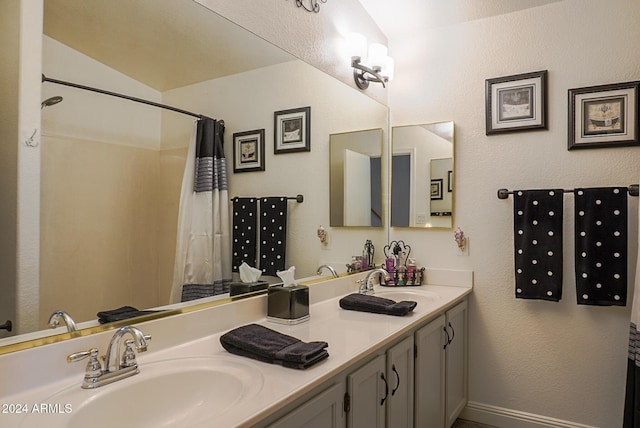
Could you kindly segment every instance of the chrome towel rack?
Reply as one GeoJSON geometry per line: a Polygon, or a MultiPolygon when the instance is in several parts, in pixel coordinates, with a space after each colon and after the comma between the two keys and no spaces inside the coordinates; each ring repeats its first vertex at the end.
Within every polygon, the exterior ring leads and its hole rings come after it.
{"type": "MultiPolygon", "coordinates": [[[[299,195],[288,197],[287,196],[287,200],[294,200],[298,203],[302,203],[304,200],[304,196],[301,194],[297,194],[299,195]]],[[[254,197],[257,199],[261,199],[263,197],[254,197]]],[[[233,198],[229,199],[232,201],[235,199],[233,198]]]]}
{"type": "MultiPolygon", "coordinates": [[[[497,189],[497,195],[498,199],[506,199],[515,192],[509,190],[505,188],[497,189]]],[[[640,188],[639,184],[632,184],[627,187],[627,190],[630,196],[639,196],[640,192],[640,188]]],[[[575,189],[563,189],[563,193],[573,193],[575,189]]]]}

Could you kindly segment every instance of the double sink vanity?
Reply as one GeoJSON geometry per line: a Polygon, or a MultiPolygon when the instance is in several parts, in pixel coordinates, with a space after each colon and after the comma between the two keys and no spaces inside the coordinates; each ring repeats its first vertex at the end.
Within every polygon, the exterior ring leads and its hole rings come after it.
{"type": "Polygon", "coordinates": [[[397,301],[412,300],[418,304],[412,313],[401,317],[343,310],[338,306],[339,299],[358,290],[357,280],[365,277],[364,272],[309,285],[310,320],[296,325],[275,324],[266,320],[267,295],[262,294],[165,318],[136,323],[135,327],[150,337],[148,351],[135,354],[140,373],[94,389],[81,389],[86,359],[81,363],[67,363],[68,355],[98,348],[103,355],[115,332],[109,331],[1,355],[0,425],[20,427],[132,426],[143,427],[381,427],[422,426],[449,427],[466,404],[467,360],[467,297],[472,291],[473,274],[469,271],[426,269],[426,285],[411,287],[375,287],[375,295],[397,301]],[[291,369],[230,354],[220,346],[220,336],[230,329],[249,323],[256,323],[306,342],[328,341],[329,358],[305,370],[291,369]]]}

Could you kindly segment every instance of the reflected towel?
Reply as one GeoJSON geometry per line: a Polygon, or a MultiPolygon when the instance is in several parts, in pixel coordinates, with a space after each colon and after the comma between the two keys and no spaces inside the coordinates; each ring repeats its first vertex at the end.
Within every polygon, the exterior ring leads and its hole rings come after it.
{"type": "Polygon", "coordinates": [[[133,307],[129,306],[124,306],[113,310],[101,311],[97,313],[99,323],[103,324],[104,323],[112,322],[155,313],[160,311],[148,310],[141,311],[133,307]]]}
{"type": "Polygon", "coordinates": [[[325,348],[329,345],[322,341],[304,342],[299,339],[280,333],[263,326],[255,324],[250,324],[231,330],[220,337],[220,344],[230,353],[251,358],[268,363],[279,364],[287,368],[306,369],[330,356],[325,348]]]}
{"type": "Polygon", "coordinates": [[[259,240],[260,262],[259,266],[265,275],[276,276],[277,272],[285,270],[287,267],[285,263],[286,245],[287,207],[288,198],[284,197],[265,197],[260,199],[260,229],[259,240]]]}
{"type": "Polygon", "coordinates": [[[612,187],[608,188],[595,188],[575,189],[575,267],[577,302],[579,304],[608,306],[612,305],[625,306],[627,295],[627,189],[623,187],[612,187]]]}
{"type": "Polygon", "coordinates": [[[558,302],[562,296],[563,254],[562,238],[563,230],[563,207],[564,191],[560,189],[548,190],[526,190],[514,191],[514,238],[516,298],[549,300],[558,302]]]}
{"type": "Polygon", "coordinates": [[[257,198],[243,198],[235,197],[233,200],[233,220],[232,243],[232,272],[239,272],[239,266],[244,262],[251,266],[256,266],[257,210],[257,198]]]}
{"type": "Polygon", "coordinates": [[[411,312],[417,306],[417,302],[413,301],[401,301],[396,303],[394,300],[373,296],[354,293],[341,299],[339,302],[340,307],[344,309],[365,312],[398,316],[403,316],[411,312]]]}

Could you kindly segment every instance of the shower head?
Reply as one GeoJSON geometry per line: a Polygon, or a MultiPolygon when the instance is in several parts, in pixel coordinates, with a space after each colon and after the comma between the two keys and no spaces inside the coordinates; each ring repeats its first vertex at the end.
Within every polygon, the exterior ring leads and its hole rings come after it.
{"type": "Polygon", "coordinates": [[[63,99],[63,97],[59,96],[54,96],[44,100],[41,104],[41,109],[45,108],[43,107],[48,107],[56,104],[61,102],[63,99]]]}

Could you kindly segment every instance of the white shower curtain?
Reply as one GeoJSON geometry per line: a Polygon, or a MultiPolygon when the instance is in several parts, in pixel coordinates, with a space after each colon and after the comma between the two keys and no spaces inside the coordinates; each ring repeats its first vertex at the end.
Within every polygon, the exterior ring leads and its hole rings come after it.
{"type": "Polygon", "coordinates": [[[183,179],[180,201],[173,283],[171,294],[171,303],[197,299],[227,292],[231,278],[231,247],[229,213],[229,201],[226,166],[223,149],[224,122],[202,117],[195,122],[189,146],[183,179]]]}
{"type": "MultiPolygon", "coordinates": [[[[633,299],[629,329],[629,339],[626,383],[623,428],[640,428],[640,326],[640,249],[637,256],[637,262],[635,275],[633,299]]],[[[640,247],[640,231],[639,233],[639,249],[640,247]]]]}

